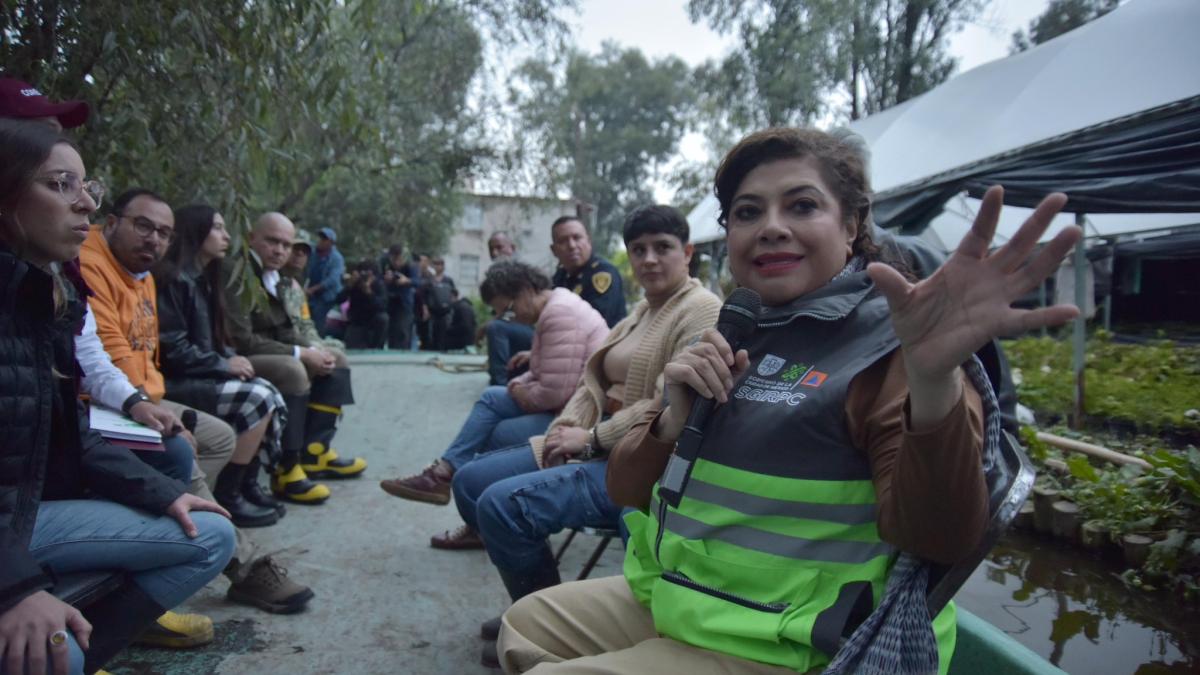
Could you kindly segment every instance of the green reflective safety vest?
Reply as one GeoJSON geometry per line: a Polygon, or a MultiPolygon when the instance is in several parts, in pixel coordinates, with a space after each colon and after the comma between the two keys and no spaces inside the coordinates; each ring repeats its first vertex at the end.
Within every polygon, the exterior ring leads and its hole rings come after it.
{"type": "MultiPolygon", "coordinates": [[[[758,329],[745,345],[752,365],[736,382],[729,402],[714,411],[678,508],[658,499],[656,484],[649,513],[634,512],[625,517],[631,533],[623,571],[635,596],[651,609],[658,633],[693,645],[803,672],[828,664],[842,639],[877,605],[896,552],[879,537],[876,521],[876,497],[866,452],[852,445],[843,410],[849,384],[856,374],[898,348],[885,302],[863,272],[844,277],[786,307],[770,309],[761,316],[758,329]]],[[[955,614],[952,603],[937,616],[933,626],[939,642],[940,672],[946,672],[954,646],[955,614]]]]}

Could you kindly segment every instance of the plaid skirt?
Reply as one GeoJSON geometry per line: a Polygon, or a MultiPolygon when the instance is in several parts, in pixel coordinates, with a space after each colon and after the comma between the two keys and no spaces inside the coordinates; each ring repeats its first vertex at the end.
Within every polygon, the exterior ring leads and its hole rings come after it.
{"type": "Polygon", "coordinates": [[[264,435],[260,450],[272,460],[280,455],[282,431],[287,422],[287,409],[281,393],[274,385],[262,378],[256,377],[246,381],[232,379],[221,382],[218,389],[216,416],[230,424],[239,435],[259,423],[263,419],[273,412],[269,427],[264,435]]]}

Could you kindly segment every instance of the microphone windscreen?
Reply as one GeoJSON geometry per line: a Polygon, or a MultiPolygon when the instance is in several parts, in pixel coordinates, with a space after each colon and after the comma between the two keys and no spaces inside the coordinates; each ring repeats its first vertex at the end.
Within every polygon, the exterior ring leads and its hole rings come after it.
{"type": "Polygon", "coordinates": [[[186,409],[182,412],[181,421],[185,429],[190,433],[194,433],[197,422],[197,413],[191,409],[186,409]]]}
{"type": "Polygon", "coordinates": [[[752,334],[756,330],[758,317],[761,307],[761,299],[758,293],[748,288],[740,287],[732,292],[721,309],[718,318],[718,329],[735,349],[737,345],[752,334]]]}

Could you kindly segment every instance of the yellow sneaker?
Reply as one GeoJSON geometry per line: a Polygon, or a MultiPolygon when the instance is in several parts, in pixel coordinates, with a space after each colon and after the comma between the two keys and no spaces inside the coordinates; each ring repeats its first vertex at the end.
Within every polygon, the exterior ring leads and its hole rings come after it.
{"type": "Polygon", "coordinates": [[[209,617],[197,614],[184,614],[168,611],[161,616],[135,640],[136,644],[179,649],[199,646],[212,642],[214,638],[213,623],[209,617]]]}
{"type": "Polygon", "coordinates": [[[362,459],[357,457],[349,459],[340,458],[336,451],[319,442],[309,443],[302,457],[300,465],[309,477],[316,478],[324,478],[331,479],[357,477],[364,472],[368,464],[362,459]]]}
{"type": "Polygon", "coordinates": [[[298,463],[290,469],[281,473],[277,470],[271,481],[272,491],[277,496],[296,503],[313,505],[323,503],[330,495],[330,491],[325,485],[311,481],[298,463]]]}

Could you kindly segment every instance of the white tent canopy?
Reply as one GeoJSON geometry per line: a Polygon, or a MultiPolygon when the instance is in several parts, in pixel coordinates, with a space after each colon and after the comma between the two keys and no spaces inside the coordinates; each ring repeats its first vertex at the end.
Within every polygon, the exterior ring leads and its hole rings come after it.
{"type": "MultiPolygon", "coordinates": [[[[1032,49],[964,72],[924,95],[849,125],[865,138],[872,151],[872,181],[876,193],[889,192],[980,161],[1097,125],[1200,95],[1200,41],[1195,38],[1200,22],[1200,0],[1131,0],[1104,17],[1032,49]]],[[[688,215],[695,242],[711,241],[722,236],[715,222],[716,200],[710,196],[688,215]]],[[[1154,219],[1129,214],[1105,217],[1116,231],[1127,231],[1164,227],[1154,219]]],[[[1173,222],[1198,223],[1200,217],[1175,214],[1173,222]]]]}

